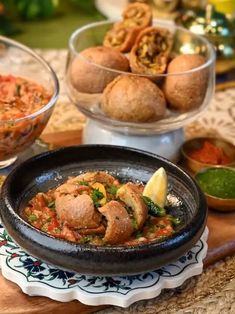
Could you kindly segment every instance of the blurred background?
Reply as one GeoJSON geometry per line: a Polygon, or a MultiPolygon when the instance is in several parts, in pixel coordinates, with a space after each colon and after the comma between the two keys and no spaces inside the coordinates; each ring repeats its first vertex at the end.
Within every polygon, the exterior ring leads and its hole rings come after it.
{"type": "MultiPolygon", "coordinates": [[[[130,2],[136,2],[133,0],[0,0],[0,33],[13,38],[27,45],[32,48],[67,48],[69,37],[74,30],[82,25],[95,21],[101,20],[105,18],[117,19],[120,15],[124,7],[130,2]]],[[[217,54],[217,73],[224,73],[235,68],[235,0],[139,0],[152,6],[154,16],[158,19],[166,19],[171,23],[176,23],[183,26],[196,33],[207,37],[215,47],[217,54]]]]}
{"type": "Polygon", "coordinates": [[[33,48],[66,48],[68,43],[68,39],[72,32],[78,27],[87,23],[104,18],[96,9],[95,6],[94,1],[90,0],[9,0],[0,0],[0,34],[9,36],[33,48]]]}

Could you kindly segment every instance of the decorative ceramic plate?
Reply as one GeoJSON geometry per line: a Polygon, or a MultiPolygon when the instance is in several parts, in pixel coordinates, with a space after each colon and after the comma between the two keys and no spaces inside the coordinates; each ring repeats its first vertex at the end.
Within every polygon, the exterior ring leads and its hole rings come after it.
{"type": "Polygon", "coordinates": [[[2,273],[3,276],[19,285],[23,292],[29,295],[40,296],[45,296],[58,301],[67,302],[75,299],[87,305],[94,305],[109,304],[126,307],[139,300],[148,299],[155,297],[160,294],[162,289],[179,287],[185,280],[202,272],[203,266],[202,262],[206,255],[207,251],[207,246],[206,242],[208,234],[208,229],[206,228],[201,238],[195,246],[183,256],[176,261],[155,271],[139,274],[134,276],[112,277],[96,277],[83,275],[58,269],[39,260],[29,255],[18,246],[10,237],[2,225],[0,225],[0,258],[2,273]]]}

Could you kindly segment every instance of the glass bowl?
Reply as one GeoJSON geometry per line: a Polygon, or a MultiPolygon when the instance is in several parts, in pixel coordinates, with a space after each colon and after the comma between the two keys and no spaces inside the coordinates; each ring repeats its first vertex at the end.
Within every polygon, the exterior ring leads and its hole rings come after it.
{"type": "MultiPolygon", "coordinates": [[[[0,36],[0,58],[1,76],[11,76],[23,78],[39,85],[47,91],[49,96],[45,103],[36,111],[27,113],[21,117],[4,120],[0,120],[0,169],[8,166],[16,160],[18,154],[30,146],[39,136],[45,127],[52,113],[52,111],[58,97],[59,85],[56,75],[50,66],[35,52],[23,45],[13,40],[0,36]]],[[[5,99],[1,99],[1,101],[5,101],[5,99]]]]}
{"type": "MultiPolygon", "coordinates": [[[[214,49],[210,43],[204,38],[192,33],[185,29],[166,22],[153,22],[154,26],[167,29],[172,33],[174,39],[171,57],[184,54],[198,54],[204,57],[205,61],[202,65],[185,72],[167,73],[152,76],[135,74],[130,72],[119,71],[90,61],[81,54],[84,49],[96,46],[101,46],[104,38],[107,32],[113,25],[113,21],[104,21],[90,24],[77,29],[71,36],[69,42],[69,50],[66,69],[66,82],[68,94],[71,100],[88,119],[83,131],[82,139],[84,144],[110,144],[131,147],[155,153],[159,155],[174,161],[178,160],[180,155],[180,148],[184,141],[184,133],[182,127],[187,123],[199,116],[207,107],[214,93],[215,75],[215,54],[214,49]],[[73,63],[78,62],[82,67],[75,72],[76,75],[80,75],[79,79],[86,88],[93,85],[98,82],[103,82],[103,77],[108,77],[113,79],[121,75],[128,76],[128,80],[137,78],[139,80],[142,75],[158,85],[162,91],[166,80],[174,78],[175,82],[188,80],[194,86],[195,76],[201,86],[197,86],[195,93],[198,94],[198,90],[202,90],[203,97],[199,94],[200,100],[197,105],[196,109],[185,112],[174,111],[167,108],[165,115],[157,121],[140,123],[115,120],[107,116],[101,109],[102,90],[98,93],[85,92],[76,88],[71,74],[73,70],[73,63]],[[206,73],[206,78],[202,83],[198,77],[199,74],[206,73]],[[94,72],[98,75],[94,79],[90,74],[94,72]],[[85,67],[89,70],[84,71],[85,67]]],[[[180,94],[187,98],[186,91],[184,90],[180,94]]],[[[145,88],[142,83],[141,89],[145,94],[145,88]]],[[[194,94],[191,93],[190,99],[194,99],[194,94]]],[[[124,102],[120,100],[117,107],[124,102]]],[[[125,108],[129,108],[127,100],[125,108]]],[[[127,58],[130,56],[125,54],[127,58]]]]}
{"type": "Polygon", "coordinates": [[[80,55],[81,51],[89,47],[100,46],[106,33],[112,26],[114,22],[106,21],[89,24],[76,30],[71,36],[69,43],[69,51],[66,72],[66,78],[69,96],[79,109],[83,113],[89,118],[93,119],[102,124],[106,128],[126,134],[156,134],[168,132],[179,128],[183,126],[188,122],[195,118],[206,108],[212,97],[214,89],[214,71],[215,53],[213,48],[207,40],[184,29],[167,23],[154,23],[154,26],[167,28],[170,32],[174,34],[174,42],[172,54],[176,55],[190,53],[197,53],[205,57],[205,63],[198,67],[188,71],[184,72],[169,74],[160,74],[156,76],[143,75],[155,82],[161,87],[165,79],[170,76],[174,76],[175,78],[192,79],[194,74],[204,70],[208,71],[205,94],[200,105],[197,109],[182,113],[174,111],[168,109],[164,117],[160,120],[152,122],[142,123],[125,122],[112,119],[105,115],[100,108],[100,101],[102,93],[82,93],[75,87],[71,79],[71,68],[75,58],[80,58],[80,61],[85,64],[89,63],[90,68],[98,69],[105,73],[114,77],[121,75],[141,76],[130,72],[118,71],[92,62],[80,55]]]}

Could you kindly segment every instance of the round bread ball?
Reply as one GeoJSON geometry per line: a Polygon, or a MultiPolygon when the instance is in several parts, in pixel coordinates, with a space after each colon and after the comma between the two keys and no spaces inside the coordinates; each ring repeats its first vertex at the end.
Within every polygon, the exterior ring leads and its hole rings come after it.
{"type": "Polygon", "coordinates": [[[166,110],[166,103],[164,95],[157,85],[148,79],[147,78],[130,75],[123,75],[119,76],[109,84],[108,84],[103,93],[101,100],[101,108],[106,115],[113,119],[128,122],[146,122],[155,121],[162,118],[165,114],[166,110]]]}
{"type": "Polygon", "coordinates": [[[70,71],[70,76],[72,84],[79,92],[84,93],[101,93],[108,83],[110,83],[115,77],[119,75],[111,70],[103,69],[98,65],[113,69],[127,72],[129,69],[129,62],[127,58],[121,53],[111,48],[105,47],[99,46],[101,47],[91,47],[84,50],[75,58],[71,64],[70,71]]]}
{"type": "MultiPolygon", "coordinates": [[[[184,112],[190,111],[200,107],[204,99],[206,93],[208,80],[208,69],[203,69],[189,74],[167,76],[164,85],[163,90],[168,103],[169,107],[177,111],[184,112]]],[[[184,72],[199,67],[205,63],[205,59],[203,56],[196,54],[187,54],[183,55],[180,55],[176,57],[169,63],[167,71],[168,74],[184,72]]]]}

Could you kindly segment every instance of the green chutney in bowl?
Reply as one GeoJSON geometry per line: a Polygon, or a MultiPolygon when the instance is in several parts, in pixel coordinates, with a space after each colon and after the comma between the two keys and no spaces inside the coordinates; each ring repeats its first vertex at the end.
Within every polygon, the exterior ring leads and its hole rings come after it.
{"type": "Polygon", "coordinates": [[[230,211],[235,210],[235,169],[227,167],[221,166],[217,166],[203,169],[196,174],[195,178],[201,188],[205,194],[207,198],[208,206],[215,209],[225,211],[230,211]]]}

